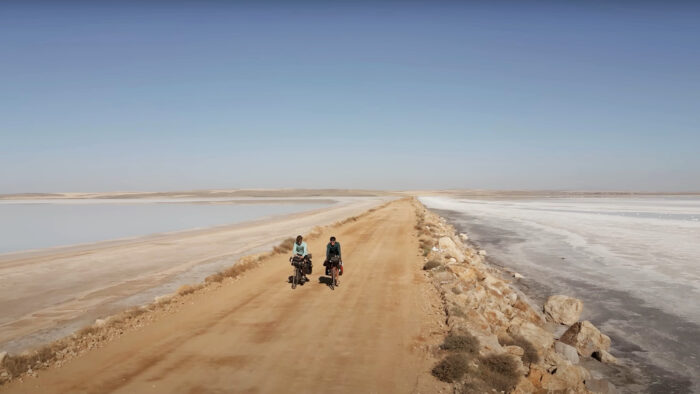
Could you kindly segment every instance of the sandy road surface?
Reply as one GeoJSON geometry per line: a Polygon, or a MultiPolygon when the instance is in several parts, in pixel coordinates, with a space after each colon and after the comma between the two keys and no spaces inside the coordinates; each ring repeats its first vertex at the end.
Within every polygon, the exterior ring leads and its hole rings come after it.
{"type": "Polygon", "coordinates": [[[59,368],[40,372],[39,378],[27,378],[24,383],[16,382],[1,388],[1,392],[50,392],[123,393],[154,392],[183,393],[227,392],[350,392],[354,393],[435,392],[442,387],[429,373],[435,361],[426,346],[440,341],[444,332],[438,295],[421,270],[422,262],[413,228],[415,211],[409,201],[401,200],[360,219],[325,233],[308,245],[316,257],[311,282],[292,290],[286,281],[292,270],[285,257],[274,257],[235,282],[230,282],[214,291],[196,295],[178,312],[128,334],[59,368]],[[338,288],[331,290],[320,281],[325,242],[332,231],[342,244],[346,271],[338,288]]]}
{"type": "Polygon", "coordinates": [[[130,306],[149,302],[156,296],[173,292],[184,283],[198,282],[206,276],[232,264],[243,255],[269,249],[280,241],[298,232],[308,232],[313,226],[329,224],[346,217],[356,215],[387,200],[380,197],[368,197],[348,200],[326,208],[226,226],[90,244],[0,255],[0,349],[17,352],[54,340],[92,322],[97,318],[115,313],[130,306]]]}

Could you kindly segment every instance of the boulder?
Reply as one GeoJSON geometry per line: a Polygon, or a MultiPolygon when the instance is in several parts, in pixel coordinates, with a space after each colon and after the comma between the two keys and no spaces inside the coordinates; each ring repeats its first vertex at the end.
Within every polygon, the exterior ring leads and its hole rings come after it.
{"type": "Polygon", "coordinates": [[[562,324],[571,325],[577,322],[581,315],[583,308],[583,303],[581,300],[563,295],[556,295],[549,297],[544,306],[544,312],[552,321],[562,324]]]}
{"type": "Polygon", "coordinates": [[[504,296],[505,301],[509,304],[507,305],[513,305],[517,302],[518,298],[517,293],[513,292],[510,292],[504,296]]]}
{"type": "Polygon", "coordinates": [[[464,241],[466,241],[470,238],[464,233],[461,233],[459,234],[460,238],[464,241]]]}
{"type": "Polygon", "coordinates": [[[456,259],[457,262],[462,262],[465,258],[463,254],[459,249],[453,240],[449,237],[441,237],[438,242],[438,246],[440,250],[444,251],[446,255],[448,255],[456,259]]]}
{"type": "Polygon", "coordinates": [[[0,351],[0,368],[3,364],[4,360],[7,355],[7,353],[6,351],[2,351],[1,353],[0,351]]]}
{"type": "Polygon", "coordinates": [[[511,394],[527,394],[537,392],[537,388],[533,385],[529,379],[521,379],[518,384],[514,389],[511,394]]]}
{"type": "Polygon", "coordinates": [[[456,264],[457,262],[458,261],[454,258],[452,257],[447,260],[447,264],[456,264]]]}
{"type": "Polygon", "coordinates": [[[513,336],[521,336],[530,342],[539,349],[547,349],[551,347],[554,341],[553,335],[546,330],[530,322],[524,321],[521,319],[517,318],[513,320],[513,324],[507,328],[507,332],[513,336]]]}
{"type": "Polygon", "coordinates": [[[577,350],[572,346],[562,342],[556,341],[554,347],[555,351],[566,359],[573,364],[579,364],[579,358],[577,350]]]}
{"type": "Polygon", "coordinates": [[[601,362],[606,363],[616,364],[618,362],[617,359],[608,352],[604,350],[598,350],[593,352],[591,356],[595,359],[601,362]]]}
{"type": "Polygon", "coordinates": [[[524,349],[518,346],[514,345],[508,345],[510,346],[505,346],[504,349],[507,353],[518,357],[522,357],[524,354],[524,349]]]}
{"type": "Polygon", "coordinates": [[[448,283],[455,279],[455,277],[450,273],[446,271],[439,271],[433,275],[435,279],[441,283],[448,283]]]}
{"type": "Polygon", "coordinates": [[[560,341],[575,347],[580,355],[585,356],[591,356],[595,351],[602,350],[608,351],[610,348],[610,338],[606,335],[602,334],[595,326],[588,321],[574,323],[561,337],[560,341]]]}
{"type": "Polygon", "coordinates": [[[482,279],[483,277],[478,271],[470,267],[466,267],[458,265],[451,265],[446,268],[455,274],[463,281],[468,284],[475,282],[482,279]]]}
{"type": "Polygon", "coordinates": [[[524,276],[516,272],[514,274],[513,272],[513,277],[517,279],[523,279],[524,277],[524,276]]]}
{"type": "Polygon", "coordinates": [[[487,254],[488,253],[484,250],[479,250],[478,253],[480,256],[486,256],[487,254]]]}
{"type": "Polygon", "coordinates": [[[543,358],[542,364],[549,373],[552,374],[558,369],[562,367],[571,365],[573,364],[562,355],[550,349],[545,352],[544,360],[543,358]]]}
{"type": "Polygon", "coordinates": [[[590,373],[585,369],[577,365],[563,365],[555,370],[551,375],[547,376],[545,375],[542,381],[542,388],[549,391],[558,391],[571,390],[574,392],[583,392],[585,389],[585,381],[590,378],[590,373]]]}

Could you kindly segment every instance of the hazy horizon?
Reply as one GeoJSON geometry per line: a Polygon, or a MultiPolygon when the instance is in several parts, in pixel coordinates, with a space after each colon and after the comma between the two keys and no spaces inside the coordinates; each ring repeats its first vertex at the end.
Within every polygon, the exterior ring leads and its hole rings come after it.
{"type": "Polygon", "coordinates": [[[341,3],[297,2],[266,4],[242,3],[80,2],[9,2],[0,5],[0,194],[70,192],[157,191],[274,188],[326,188],[386,190],[445,189],[682,192],[700,192],[700,24],[700,4],[681,2],[627,4],[623,2],[550,3],[542,2],[495,3],[417,2],[341,3]]]}

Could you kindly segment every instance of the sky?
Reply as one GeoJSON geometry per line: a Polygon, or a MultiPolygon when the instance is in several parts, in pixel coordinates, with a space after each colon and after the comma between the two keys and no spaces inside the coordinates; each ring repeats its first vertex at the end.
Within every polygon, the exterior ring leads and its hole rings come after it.
{"type": "Polygon", "coordinates": [[[252,188],[485,189],[700,191],[700,2],[486,2],[156,2],[5,2],[0,2],[0,193],[252,188]]]}

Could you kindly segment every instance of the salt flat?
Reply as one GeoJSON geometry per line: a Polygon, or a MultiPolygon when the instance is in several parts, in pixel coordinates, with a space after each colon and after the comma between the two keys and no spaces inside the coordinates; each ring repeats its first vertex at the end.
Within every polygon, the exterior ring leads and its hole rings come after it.
{"type": "Polygon", "coordinates": [[[468,233],[472,241],[484,248],[492,261],[525,275],[526,279],[520,284],[529,295],[540,301],[552,294],[572,294],[585,301],[584,319],[589,319],[613,338],[613,354],[631,365],[641,367],[650,380],[649,384],[653,392],[655,384],[666,384],[680,392],[690,390],[690,384],[700,387],[697,373],[700,369],[700,307],[693,300],[700,299],[700,199],[692,197],[544,198],[540,197],[524,199],[468,199],[441,197],[425,197],[420,200],[432,209],[445,210],[461,230],[468,233]]]}

